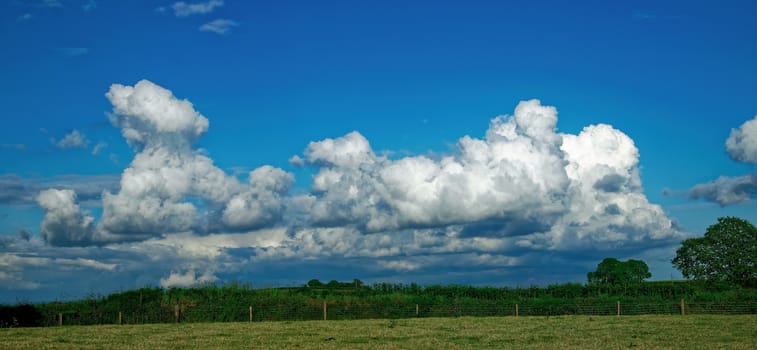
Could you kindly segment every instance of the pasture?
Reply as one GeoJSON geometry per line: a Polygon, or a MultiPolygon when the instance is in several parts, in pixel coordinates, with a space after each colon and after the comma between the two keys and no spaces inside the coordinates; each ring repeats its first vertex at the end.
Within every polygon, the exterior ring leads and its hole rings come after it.
{"type": "Polygon", "coordinates": [[[757,349],[757,315],[718,316],[714,315],[650,315],[645,316],[470,317],[328,321],[297,321],[240,323],[192,323],[170,324],[79,326],[0,329],[0,348],[7,349],[256,349],[261,348],[332,349],[445,349],[449,348],[492,349],[512,348],[517,349],[672,349],[757,349]]]}

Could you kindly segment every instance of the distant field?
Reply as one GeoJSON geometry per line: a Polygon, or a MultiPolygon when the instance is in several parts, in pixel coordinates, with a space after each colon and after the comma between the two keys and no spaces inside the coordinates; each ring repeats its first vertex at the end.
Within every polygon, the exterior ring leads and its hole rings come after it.
{"type": "Polygon", "coordinates": [[[0,329],[0,348],[7,349],[240,349],[275,348],[320,349],[325,348],[348,349],[362,348],[403,349],[491,348],[538,349],[611,349],[628,348],[651,349],[757,349],[757,315],[721,316],[706,315],[668,316],[598,316],[434,318],[385,320],[266,322],[258,323],[214,323],[84,326],[0,329]]]}

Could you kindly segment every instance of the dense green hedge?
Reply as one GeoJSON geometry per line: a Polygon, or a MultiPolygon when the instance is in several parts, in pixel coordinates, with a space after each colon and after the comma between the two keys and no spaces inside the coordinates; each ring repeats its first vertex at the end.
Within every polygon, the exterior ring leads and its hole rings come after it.
{"type": "Polygon", "coordinates": [[[180,322],[208,322],[249,321],[251,307],[254,321],[294,320],[314,320],[323,318],[323,307],[325,302],[329,319],[401,318],[416,317],[497,316],[515,315],[517,303],[519,315],[559,315],[572,314],[615,315],[620,301],[623,315],[664,313],[680,313],[680,300],[685,299],[690,312],[713,313],[757,313],[757,290],[726,285],[704,284],[684,281],[662,282],[649,282],[625,286],[566,284],[524,288],[492,287],[477,287],[457,285],[423,287],[416,284],[392,284],[382,283],[367,287],[357,280],[347,283],[333,281],[326,284],[313,280],[303,287],[255,289],[237,284],[191,288],[145,288],[111,294],[103,297],[91,296],[83,300],[32,305],[0,306],[0,327],[57,325],[61,316],[65,325],[111,324],[120,322],[125,324],[175,322],[177,308],[180,322]]]}

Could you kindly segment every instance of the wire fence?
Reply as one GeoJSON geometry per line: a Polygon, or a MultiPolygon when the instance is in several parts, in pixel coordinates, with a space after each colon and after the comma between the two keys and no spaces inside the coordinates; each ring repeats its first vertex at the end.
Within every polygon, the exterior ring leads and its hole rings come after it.
{"type": "Polygon", "coordinates": [[[119,310],[65,311],[43,314],[42,326],[115,324],[133,324],[191,322],[252,322],[275,321],[328,320],[384,319],[427,317],[498,316],[538,316],[583,315],[612,316],[666,314],[670,315],[713,314],[731,315],[742,314],[757,314],[757,302],[687,302],[683,300],[679,302],[631,303],[594,303],[585,302],[545,304],[524,302],[520,303],[501,303],[495,301],[471,305],[455,302],[444,304],[413,304],[405,303],[390,306],[350,301],[327,301],[314,299],[295,303],[237,304],[219,306],[209,305],[176,304],[126,311],[119,310]]]}

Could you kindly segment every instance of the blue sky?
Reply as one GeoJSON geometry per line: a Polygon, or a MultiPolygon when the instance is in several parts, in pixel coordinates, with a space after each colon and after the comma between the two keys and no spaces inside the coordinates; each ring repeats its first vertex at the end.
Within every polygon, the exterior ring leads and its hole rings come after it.
{"type": "Polygon", "coordinates": [[[0,98],[3,126],[0,135],[0,302],[70,298],[150,285],[179,286],[195,283],[239,281],[258,286],[301,284],[312,278],[398,282],[524,285],[579,281],[605,257],[640,258],[648,262],[655,279],[680,278],[669,262],[682,238],[700,235],[721,216],[738,216],[757,223],[755,164],[757,151],[757,72],[757,6],[751,1],[275,1],[9,1],[0,4],[0,98]]]}

